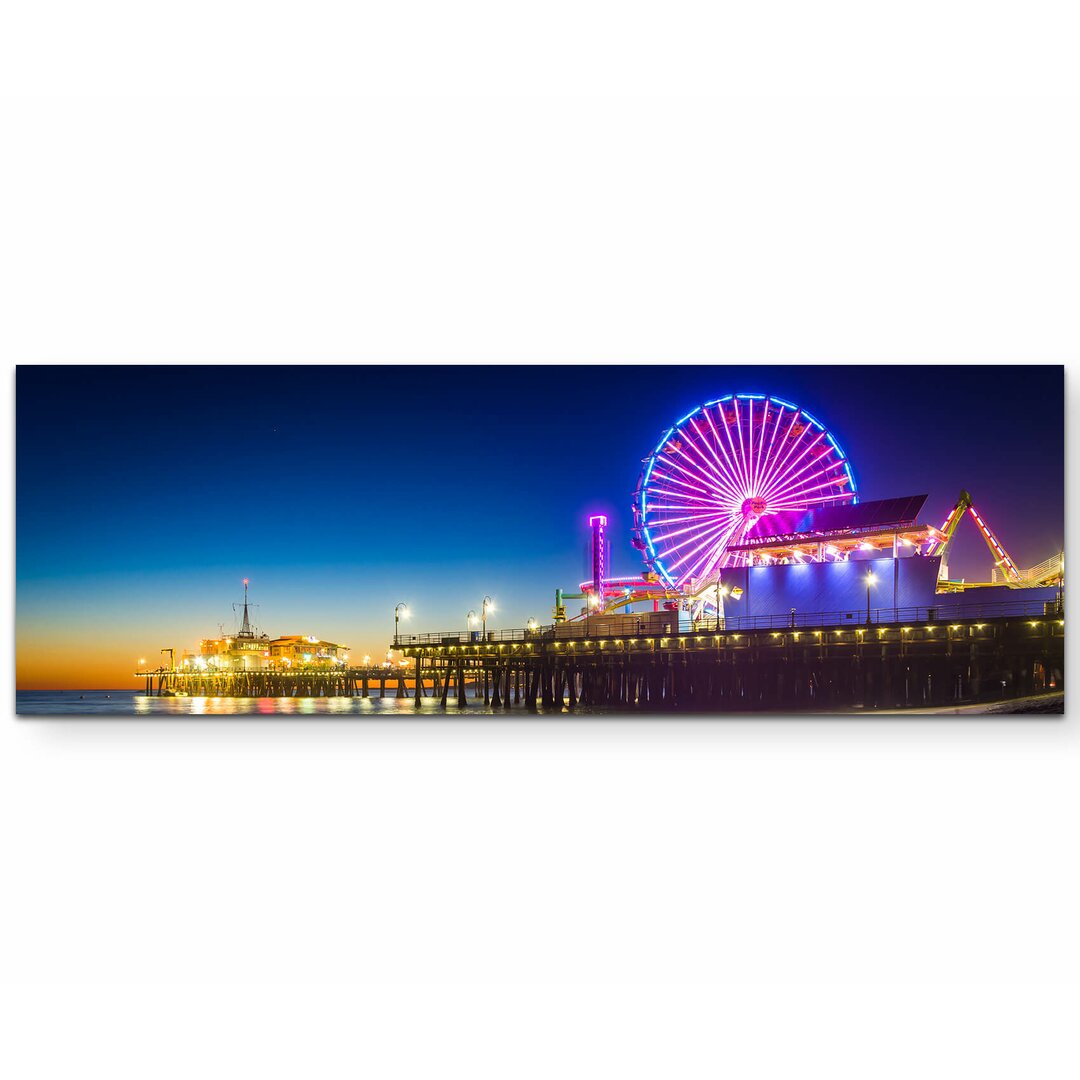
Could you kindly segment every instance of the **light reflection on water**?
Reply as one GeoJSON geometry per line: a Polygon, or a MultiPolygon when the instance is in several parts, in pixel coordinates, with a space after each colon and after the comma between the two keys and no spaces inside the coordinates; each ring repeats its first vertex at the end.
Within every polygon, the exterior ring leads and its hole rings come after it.
{"type": "MultiPolygon", "coordinates": [[[[471,699],[465,708],[459,709],[453,701],[444,710],[438,698],[423,698],[418,709],[413,698],[380,697],[266,698],[201,697],[160,697],[121,691],[19,691],[16,696],[16,713],[20,715],[177,717],[190,716],[263,716],[384,718],[422,716],[453,718],[459,716],[518,716],[531,714],[524,705],[496,708],[471,699]]],[[[576,714],[609,713],[615,710],[579,707],[572,711],[576,714]]],[[[566,708],[549,710],[554,714],[571,712],[566,708]]]]}
{"type": "MultiPolygon", "coordinates": [[[[452,717],[460,714],[497,716],[528,711],[521,705],[507,709],[472,701],[462,710],[452,703],[444,709],[437,698],[422,699],[418,708],[414,699],[343,697],[302,698],[150,697],[139,695],[134,698],[134,713],[141,716],[222,715],[337,716],[379,717],[429,715],[452,717]]],[[[580,709],[574,711],[609,711],[580,709]]]]}

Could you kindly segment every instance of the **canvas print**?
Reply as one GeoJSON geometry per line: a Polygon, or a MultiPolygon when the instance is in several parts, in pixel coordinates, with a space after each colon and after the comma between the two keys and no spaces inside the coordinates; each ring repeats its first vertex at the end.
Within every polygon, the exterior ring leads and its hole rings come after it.
{"type": "Polygon", "coordinates": [[[670,366],[20,366],[16,373],[16,711],[23,715],[219,716],[233,714],[352,717],[669,715],[934,715],[1063,712],[1064,694],[1064,372],[1061,366],[670,366]]]}

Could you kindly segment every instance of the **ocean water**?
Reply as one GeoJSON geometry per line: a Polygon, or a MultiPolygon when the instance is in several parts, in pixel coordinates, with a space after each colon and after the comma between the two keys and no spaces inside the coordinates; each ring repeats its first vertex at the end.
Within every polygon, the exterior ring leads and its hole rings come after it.
{"type": "MultiPolygon", "coordinates": [[[[195,697],[157,697],[127,690],[97,691],[17,691],[15,714],[22,716],[131,716],[154,717],[235,715],[335,716],[384,717],[432,714],[450,717],[462,714],[469,716],[519,714],[527,711],[522,704],[508,710],[484,705],[482,700],[474,701],[470,698],[466,709],[459,709],[453,701],[443,710],[438,698],[423,698],[418,710],[412,698],[380,697],[268,698],[195,697]]],[[[577,708],[574,713],[609,713],[614,710],[577,708]]],[[[550,710],[557,713],[569,710],[550,710]]]]}
{"type": "MultiPolygon", "coordinates": [[[[583,707],[530,711],[523,705],[496,708],[470,698],[466,707],[460,710],[452,699],[444,710],[436,697],[423,698],[419,709],[412,698],[399,699],[393,696],[361,698],[334,697],[324,698],[151,697],[127,690],[101,691],[17,691],[15,714],[22,716],[66,716],[99,717],[130,716],[149,718],[205,716],[308,716],[401,719],[420,716],[453,718],[459,716],[527,717],[534,715],[662,717],[671,713],[597,707],[583,707]]],[[[1059,693],[959,707],[944,706],[870,712],[859,708],[806,711],[800,714],[810,718],[826,716],[854,716],[985,715],[1019,713],[1061,714],[1064,710],[1064,693],[1059,693]]],[[[768,712],[722,713],[679,713],[679,715],[704,717],[767,716],[768,712]]]]}

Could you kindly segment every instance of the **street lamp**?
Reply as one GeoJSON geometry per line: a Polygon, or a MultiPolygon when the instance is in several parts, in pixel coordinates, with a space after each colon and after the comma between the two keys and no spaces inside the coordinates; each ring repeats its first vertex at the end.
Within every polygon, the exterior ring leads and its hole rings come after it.
{"type": "Polygon", "coordinates": [[[535,619],[530,617],[527,623],[527,629],[531,632],[536,632],[540,626],[535,619]]]}
{"type": "Polygon", "coordinates": [[[722,598],[728,595],[729,591],[728,586],[722,586],[719,576],[716,585],[716,628],[718,632],[720,628],[720,621],[722,606],[722,598]]]}
{"type": "Polygon", "coordinates": [[[877,580],[876,576],[872,571],[868,571],[866,576],[867,592],[867,625],[871,625],[871,587],[875,585],[877,580]]]}
{"type": "Polygon", "coordinates": [[[408,608],[406,602],[401,602],[396,605],[394,610],[395,616],[395,628],[394,641],[395,647],[398,643],[398,629],[400,616],[403,614],[408,618],[408,608]]]}
{"type": "Polygon", "coordinates": [[[489,611],[494,611],[495,607],[491,597],[486,595],[483,600],[482,605],[482,639],[486,641],[486,619],[489,611]]]}
{"type": "Polygon", "coordinates": [[[471,609],[467,614],[467,637],[471,637],[473,629],[477,620],[477,616],[475,610],[471,609]]]}
{"type": "Polygon", "coordinates": [[[365,667],[369,666],[371,661],[370,655],[365,655],[363,658],[363,662],[365,667]]]}

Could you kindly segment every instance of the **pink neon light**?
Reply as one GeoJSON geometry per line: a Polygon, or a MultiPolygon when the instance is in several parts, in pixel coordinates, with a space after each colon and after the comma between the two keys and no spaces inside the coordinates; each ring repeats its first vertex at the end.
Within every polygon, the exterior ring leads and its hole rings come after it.
{"type": "Polygon", "coordinates": [[[740,564],[746,558],[727,549],[749,536],[766,534],[773,514],[796,519],[800,511],[825,504],[850,503],[854,498],[843,455],[818,424],[807,421],[797,409],[773,404],[770,400],[737,397],[702,408],[682,422],[654,455],[640,500],[639,520],[647,529],[650,562],[662,564],[663,574],[680,583],[710,581],[723,567],[740,564]]]}
{"type": "Polygon", "coordinates": [[[607,519],[605,515],[594,515],[589,518],[589,525],[591,526],[597,523],[603,525],[607,525],[607,519]]]}

